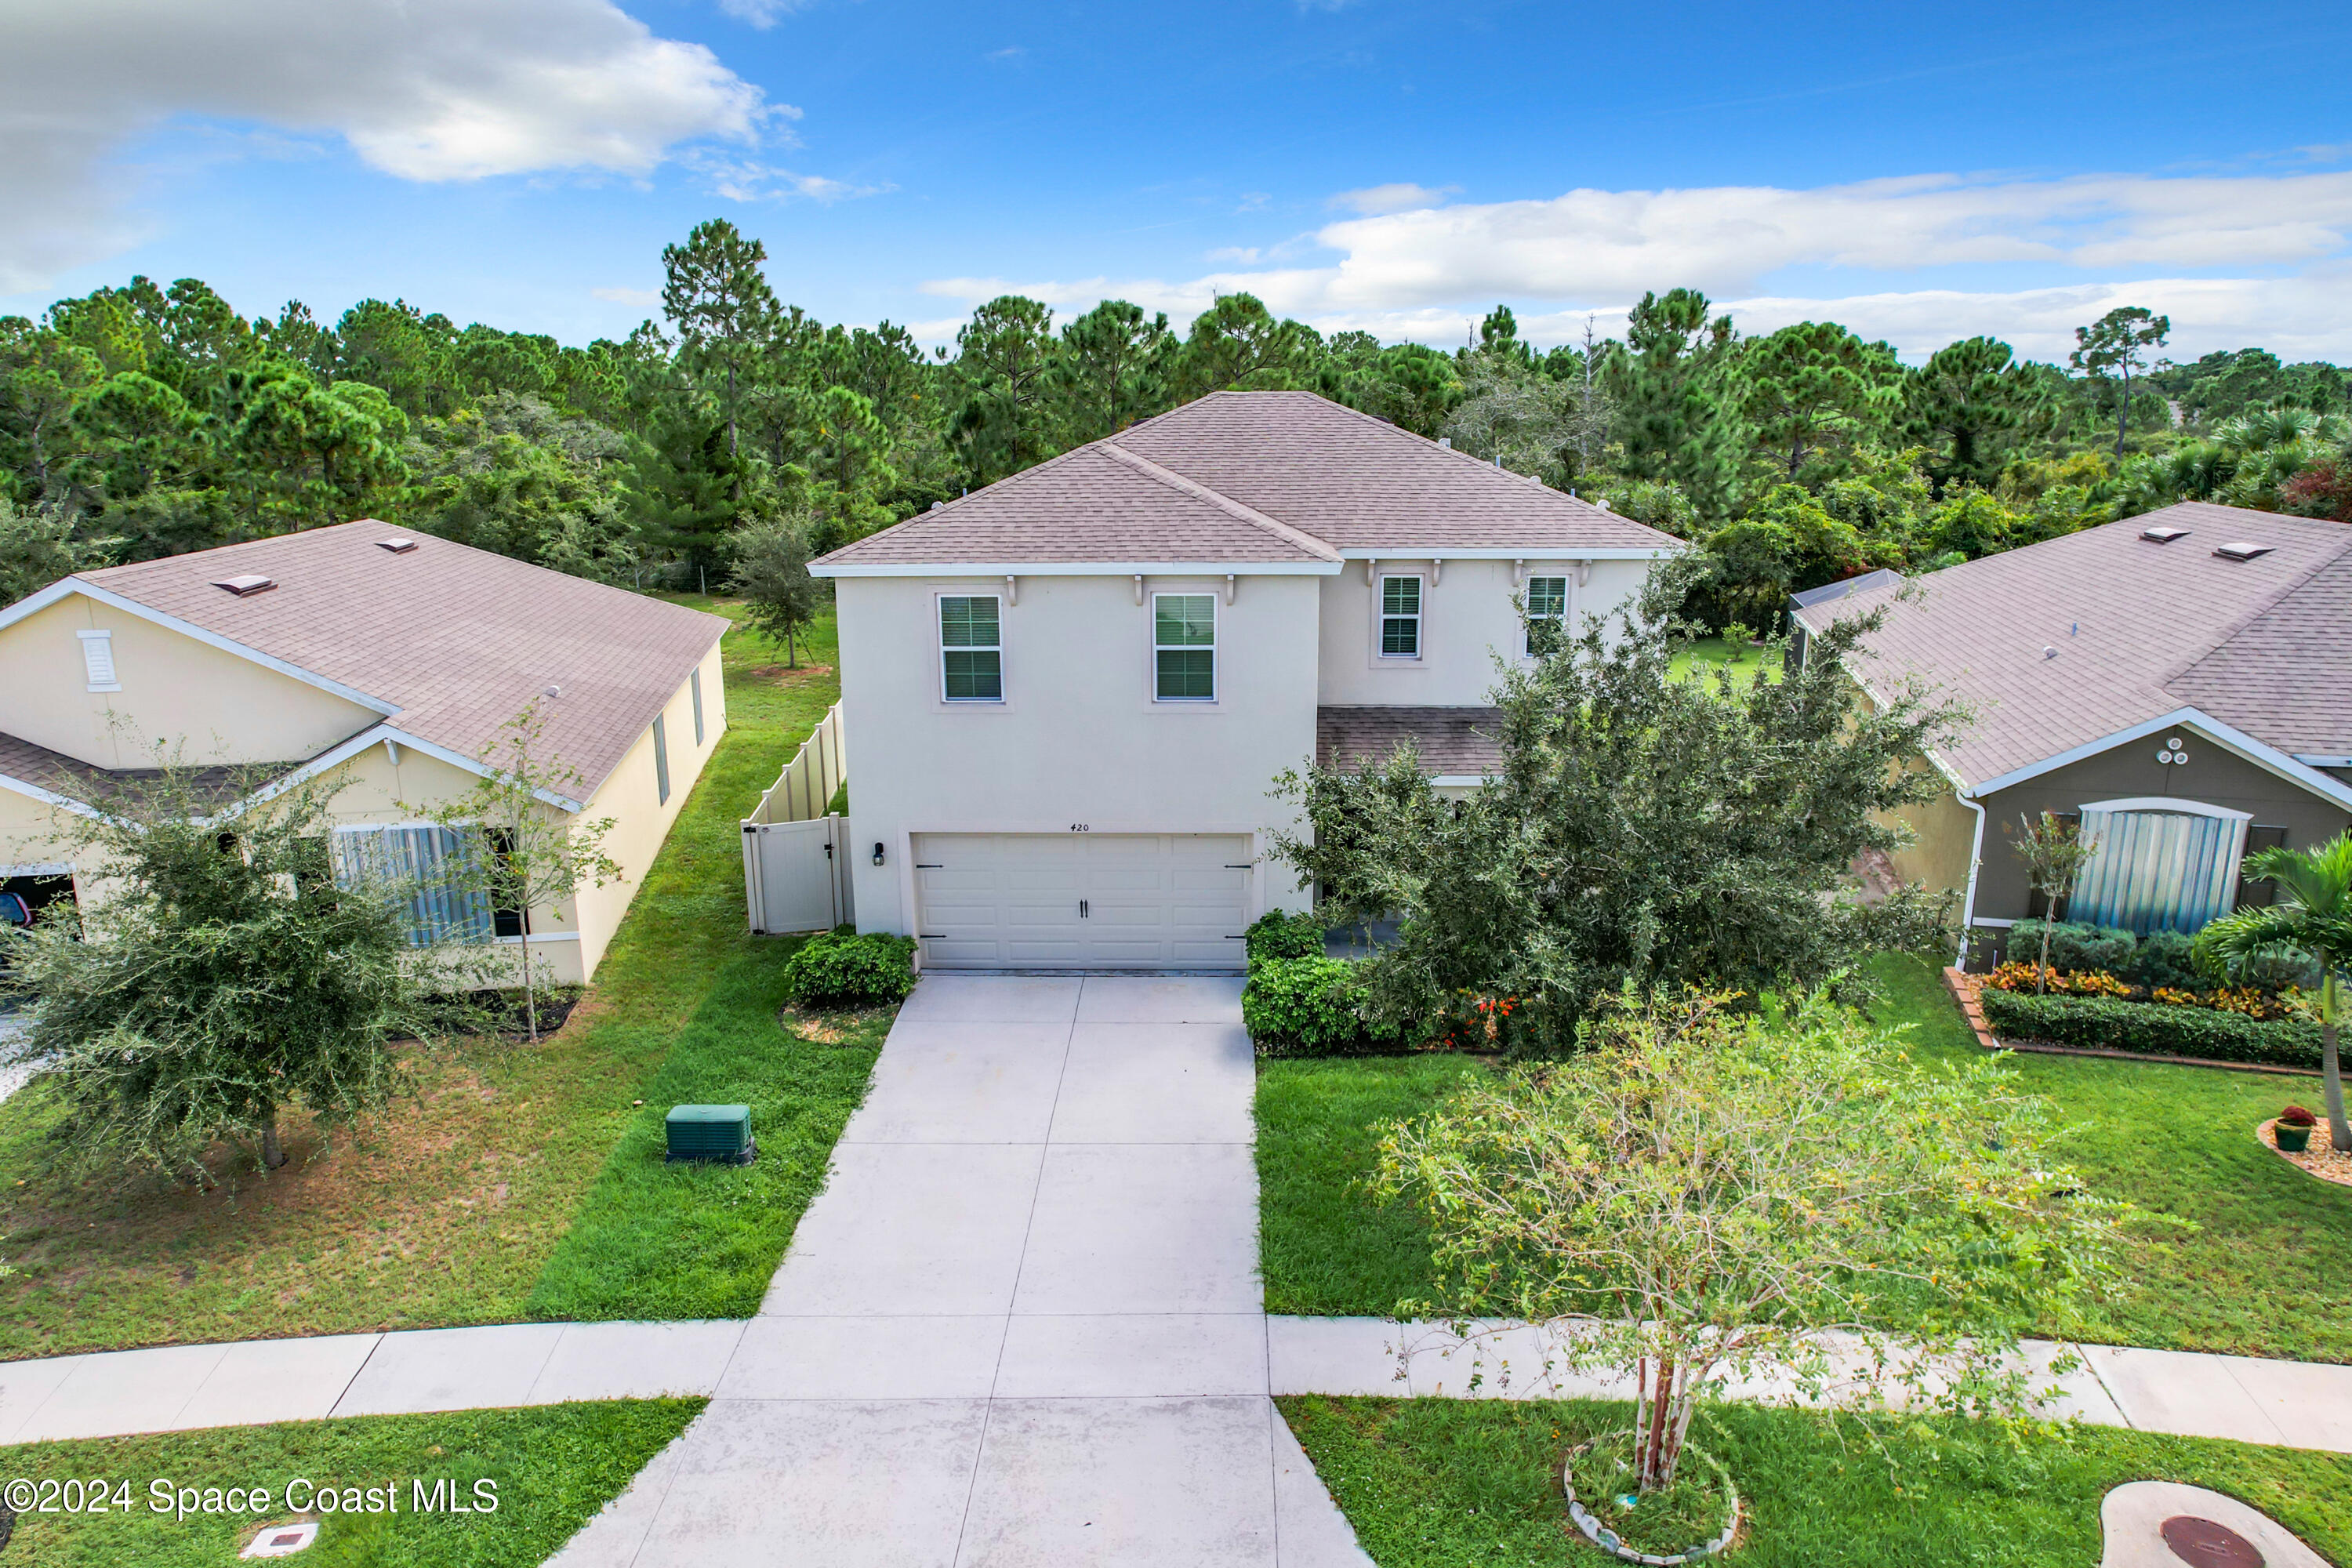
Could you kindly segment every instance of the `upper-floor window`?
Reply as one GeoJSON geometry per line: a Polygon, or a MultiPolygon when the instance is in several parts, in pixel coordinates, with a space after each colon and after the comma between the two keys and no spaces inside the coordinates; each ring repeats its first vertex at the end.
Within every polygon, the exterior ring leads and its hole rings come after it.
{"type": "Polygon", "coordinates": [[[1530,576],[1526,583],[1526,654],[1532,658],[1557,650],[1565,641],[1568,602],[1568,579],[1565,575],[1550,576],[1530,576]]]}
{"type": "Polygon", "coordinates": [[[1159,700],[1209,701],[1215,700],[1216,620],[1214,595],[1154,595],[1155,700],[1159,700]]]}
{"type": "Polygon", "coordinates": [[[941,595],[938,601],[943,699],[948,701],[1002,701],[1003,683],[1000,600],[989,595],[941,595]]]}
{"type": "Polygon", "coordinates": [[[1422,579],[1417,575],[1391,575],[1381,578],[1381,658],[1419,659],[1422,647],[1422,579]]]}

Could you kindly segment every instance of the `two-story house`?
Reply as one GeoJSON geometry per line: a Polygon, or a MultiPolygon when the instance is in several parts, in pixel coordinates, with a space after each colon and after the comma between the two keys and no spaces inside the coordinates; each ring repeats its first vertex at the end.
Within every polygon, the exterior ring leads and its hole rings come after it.
{"type": "Polygon", "coordinates": [[[415,891],[412,921],[420,940],[528,944],[536,966],[560,983],[589,978],[726,725],[719,647],[725,619],[367,519],[350,523],[70,575],[0,612],[0,890],[17,911],[103,897],[104,871],[78,848],[72,820],[166,761],[201,771],[226,825],[249,795],[316,775],[335,788],[332,849],[339,866],[366,860],[429,877],[460,841],[435,815],[463,800],[508,751],[509,724],[528,708],[538,728],[531,763],[550,783],[540,797],[551,820],[611,824],[602,841],[622,877],[536,909],[493,909],[486,899],[415,891]]]}
{"type": "Polygon", "coordinates": [[[927,968],[1240,968],[1244,925],[1270,908],[1306,908],[1309,893],[1267,855],[1269,829],[1291,820],[1270,785],[1311,759],[1346,763],[1411,739],[1443,784],[1474,786],[1493,759],[1485,703],[1503,661],[1528,656],[1528,619],[1566,626],[1615,611],[1678,540],[1309,393],[1217,393],[1009,478],[823,557],[811,570],[836,580],[845,722],[854,740],[855,904],[862,929],[915,934],[927,968]]]}

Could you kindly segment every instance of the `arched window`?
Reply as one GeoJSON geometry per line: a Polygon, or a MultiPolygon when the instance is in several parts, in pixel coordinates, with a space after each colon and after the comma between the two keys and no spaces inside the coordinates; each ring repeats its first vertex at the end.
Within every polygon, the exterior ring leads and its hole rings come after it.
{"type": "Polygon", "coordinates": [[[2082,831],[2096,847],[2066,908],[2069,920],[2147,933],[2157,930],[2193,932],[2231,909],[2251,814],[2196,802],[2163,797],[2143,797],[2087,804],[2082,807],[2082,831]]]}

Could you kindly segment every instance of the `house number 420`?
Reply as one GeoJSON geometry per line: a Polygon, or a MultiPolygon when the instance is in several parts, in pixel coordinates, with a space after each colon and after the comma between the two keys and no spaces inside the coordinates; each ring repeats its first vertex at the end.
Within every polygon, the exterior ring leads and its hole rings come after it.
{"type": "Polygon", "coordinates": [[[1071,825],[1070,831],[1082,833],[1091,831],[1091,825],[1085,823],[1075,823],[1071,825]]]}

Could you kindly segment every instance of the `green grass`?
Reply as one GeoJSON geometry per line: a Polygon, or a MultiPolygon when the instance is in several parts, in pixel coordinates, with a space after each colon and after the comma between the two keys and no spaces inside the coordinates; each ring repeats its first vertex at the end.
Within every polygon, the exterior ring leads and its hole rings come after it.
{"type": "Polygon", "coordinates": [[[1256,1159],[1260,1180],[1261,1263],[1267,1311],[1300,1315],[1387,1315],[1403,1300],[1425,1292],[1431,1285],[1426,1226],[1417,1213],[1405,1205],[1376,1204],[1362,1188],[1376,1156],[1379,1125],[1424,1110],[1479,1066],[1466,1058],[1425,1053],[1402,1058],[1261,1060],[1255,1100],[1256,1159]]]}
{"type": "Polygon", "coordinates": [[[398,1489],[401,1512],[327,1516],[318,1543],[299,1557],[305,1568],[529,1568],[555,1551],[690,1421],[704,1401],[659,1399],[419,1416],[368,1417],[122,1438],[49,1443],[0,1450],[0,1477],[131,1482],[131,1510],[78,1514],[23,1512],[0,1560],[58,1568],[198,1568],[232,1562],[263,1525],[301,1518],[285,1506],[287,1485],[299,1477],[321,1487],[398,1489]],[[268,1489],[272,1511],[158,1514],[151,1510],[150,1484],[161,1478],[178,1487],[268,1489]],[[432,1487],[446,1477],[470,1500],[478,1479],[495,1481],[495,1513],[412,1513],[416,1479],[432,1487]]]}
{"type": "Polygon", "coordinates": [[[1743,643],[1735,645],[1722,637],[1699,638],[1674,656],[1670,668],[1675,679],[1688,679],[1696,674],[1727,670],[1735,676],[1745,676],[1762,665],[1770,650],[1743,643]]]}
{"type": "Polygon", "coordinates": [[[780,671],[780,650],[747,629],[724,643],[729,727],[635,900],[584,1002],[563,1029],[536,1047],[499,1047],[426,1064],[421,1103],[399,1106],[330,1150],[298,1132],[288,1169],[206,1194],[143,1174],[76,1183],[45,1168],[45,1137],[57,1109],[37,1085],[0,1107],[0,1257],[20,1272],[0,1281],[0,1359],[141,1345],[582,1315],[624,1317],[751,1312],[821,1176],[834,1139],[860,1099],[886,1017],[836,1047],[804,1044],[775,1023],[775,974],[796,943],[747,933],[738,822],[838,693],[831,617],[813,628],[801,671],[780,671]],[[751,1104],[761,1158],[749,1169],[670,1171],[658,1163],[661,1115],[683,1099],[751,1104]]]}
{"type": "MultiPolygon", "coordinates": [[[[2095,1190],[2192,1223],[2193,1230],[2152,1232],[2135,1240],[2121,1276],[2071,1331],[2089,1342],[2340,1363],[2352,1362],[2352,1190],[2314,1181],[2256,1145],[2252,1129],[2292,1099],[2312,1097],[2315,1079],[2020,1053],[2009,1058],[2026,1087],[2050,1100],[2070,1129],[2063,1151],[2095,1190]]],[[[1410,1208],[1376,1204],[1362,1187],[1374,1158],[1373,1124],[1428,1110],[1472,1064],[1441,1057],[1261,1063],[1256,1104],[1265,1285],[1269,1310],[1320,1315],[1384,1314],[1432,1287],[1423,1223],[1410,1208]]],[[[1888,956],[1876,962],[1886,1022],[1910,1025],[1908,1049],[1922,1062],[1981,1056],[1931,964],[1888,956]]]]}
{"type": "MultiPolygon", "coordinates": [[[[2100,1500],[2112,1486],[2143,1479],[2187,1482],[2230,1494],[2271,1515],[2336,1562],[2352,1561],[2352,1458],[2087,1426],[2010,1448],[1993,1429],[1925,1423],[1889,1436],[1882,1451],[1865,1441],[1851,1421],[1755,1407],[1722,1406],[1703,1414],[1693,1436],[1725,1463],[1750,1511],[1750,1534],[1735,1554],[1742,1568],[2084,1568],[2101,1560],[2100,1500]]],[[[1277,1403],[1379,1568],[1587,1568],[1607,1560],[1569,1534],[1556,1469],[1564,1449],[1628,1421],[1625,1405],[1589,1402],[1403,1401],[1302,1396],[1277,1403]]]]}

